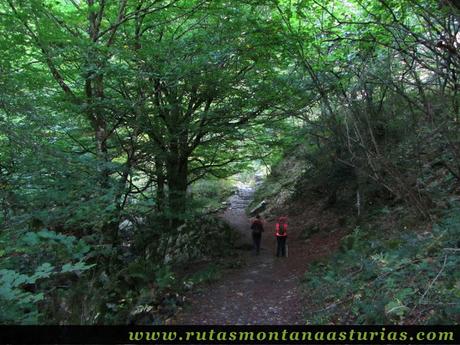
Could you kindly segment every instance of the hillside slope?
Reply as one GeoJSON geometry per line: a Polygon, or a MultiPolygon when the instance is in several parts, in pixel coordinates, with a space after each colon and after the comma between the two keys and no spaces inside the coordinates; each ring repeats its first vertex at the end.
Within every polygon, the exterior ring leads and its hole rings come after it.
{"type": "Polygon", "coordinates": [[[311,154],[299,146],[276,166],[261,188],[256,193],[256,203],[264,199],[269,205],[262,215],[270,219],[286,214],[296,236],[290,239],[290,243],[297,241],[304,244],[315,241],[317,235],[334,237],[340,244],[340,250],[333,246],[328,253],[315,263],[306,265],[302,283],[305,319],[310,323],[363,323],[367,324],[390,323],[418,324],[423,323],[458,323],[460,312],[460,283],[458,238],[460,234],[460,209],[458,188],[446,169],[440,166],[430,170],[432,165],[426,164],[424,191],[432,200],[431,219],[421,219],[401,200],[391,197],[375,184],[369,183],[360,187],[361,199],[360,212],[358,216],[355,179],[349,173],[337,174],[337,166],[323,169],[311,165],[311,154]]]}

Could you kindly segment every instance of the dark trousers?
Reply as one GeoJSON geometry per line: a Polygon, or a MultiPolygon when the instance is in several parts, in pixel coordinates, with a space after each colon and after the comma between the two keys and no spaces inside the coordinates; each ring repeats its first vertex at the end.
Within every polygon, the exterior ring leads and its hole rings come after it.
{"type": "Polygon", "coordinates": [[[260,251],[261,237],[263,235],[254,233],[252,235],[254,247],[256,254],[259,254],[260,251]]]}
{"type": "Polygon", "coordinates": [[[277,251],[276,255],[277,257],[282,256],[286,256],[286,236],[277,236],[277,251]]]}

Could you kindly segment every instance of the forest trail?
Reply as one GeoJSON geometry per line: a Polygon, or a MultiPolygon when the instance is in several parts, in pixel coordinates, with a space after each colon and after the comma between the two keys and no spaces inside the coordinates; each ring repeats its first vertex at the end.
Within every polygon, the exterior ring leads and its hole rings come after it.
{"type": "MultiPolygon", "coordinates": [[[[265,230],[262,239],[261,253],[257,256],[250,250],[238,250],[238,259],[246,262],[243,267],[226,271],[221,279],[204,287],[188,297],[189,303],[185,310],[176,316],[174,323],[179,324],[252,325],[257,324],[272,325],[287,324],[303,324],[303,304],[299,283],[309,264],[314,260],[329,254],[338,248],[340,239],[343,235],[344,231],[338,231],[326,234],[317,234],[311,237],[307,244],[299,238],[299,229],[291,221],[288,234],[289,256],[285,258],[278,258],[274,255],[276,243],[274,233],[275,224],[273,220],[264,222],[265,230]]],[[[248,248],[252,243],[250,227],[250,222],[244,211],[246,202],[232,201],[232,206],[225,211],[223,217],[235,231],[240,232],[244,247],[248,248]]]]}

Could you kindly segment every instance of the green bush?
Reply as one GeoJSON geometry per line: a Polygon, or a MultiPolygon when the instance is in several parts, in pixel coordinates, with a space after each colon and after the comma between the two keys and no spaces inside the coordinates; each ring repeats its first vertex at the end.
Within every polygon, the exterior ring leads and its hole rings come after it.
{"type": "Polygon", "coordinates": [[[185,285],[191,286],[204,283],[207,283],[218,280],[222,277],[222,273],[221,269],[222,268],[217,265],[212,263],[205,268],[197,272],[192,275],[186,280],[184,282],[185,285]]]}
{"type": "Polygon", "coordinates": [[[192,206],[196,209],[203,209],[203,213],[215,211],[222,208],[222,203],[228,199],[231,196],[235,189],[234,184],[230,179],[225,179],[207,178],[196,182],[191,186],[192,206]]]}
{"type": "Polygon", "coordinates": [[[447,213],[441,221],[434,225],[431,232],[420,232],[402,229],[386,236],[375,230],[366,230],[358,228],[342,241],[342,250],[326,263],[315,263],[304,278],[303,288],[310,301],[306,314],[309,323],[355,323],[364,324],[399,323],[422,323],[426,324],[455,322],[460,310],[459,300],[460,296],[460,258],[457,251],[450,248],[457,248],[457,240],[460,234],[460,209],[456,208],[447,213]]]}
{"type": "Polygon", "coordinates": [[[51,292],[57,289],[56,284],[69,279],[73,275],[80,275],[89,270],[96,265],[86,263],[86,254],[90,251],[90,247],[83,241],[71,236],[62,235],[55,232],[44,229],[37,232],[26,232],[14,239],[4,234],[0,241],[0,254],[1,258],[0,275],[0,323],[7,324],[11,323],[28,324],[40,323],[47,320],[46,308],[40,308],[50,296],[51,292]]]}

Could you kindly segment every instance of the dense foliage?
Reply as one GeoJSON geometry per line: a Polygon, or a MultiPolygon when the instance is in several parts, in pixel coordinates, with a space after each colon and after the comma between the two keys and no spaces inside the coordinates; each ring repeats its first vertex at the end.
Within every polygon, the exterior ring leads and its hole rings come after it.
{"type": "Polygon", "coordinates": [[[358,323],[371,324],[404,323],[414,324],[427,323],[431,324],[456,323],[460,308],[457,302],[460,296],[458,267],[460,263],[456,248],[459,229],[459,210],[457,206],[445,215],[441,221],[434,226],[432,232],[422,232],[415,229],[391,229],[387,234],[374,228],[357,228],[344,240],[342,252],[326,263],[317,263],[305,277],[305,289],[311,304],[307,313],[307,319],[316,323],[358,323]]]}
{"type": "MultiPolygon", "coordinates": [[[[365,214],[369,200],[403,207],[427,222],[435,221],[447,198],[457,198],[460,177],[459,98],[460,33],[458,1],[375,0],[325,1],[246,0],[242,1],[208,0],[56,0],[6,0],[0,3],[0,204],[0,300],[1,322],[34,323],[38,322],[111,323],[133,321],[133,311],[157,310],[153,322],[163,322],[180,299],[172,293],[175,270],[183,263],[230,251],[233,235],[214,215],[233,188],[228,177],[262,165],[269,168],[300,147],[298,175],[279,185],[274,193],[287,187],[300,190],[315,180],[333,205],[339,201],[357,204],[358,218],[365,214]],[[439,174],[429,174],[434,167],[439,174]]],[[[419,322],[428,319],[411,295],[422,283],[417,283],[375,310],[361,311],[359,322],[379,322],[417,315],[419,322]]],[[[401,255],[378,243],[388,254],[362,252],[375,267],[363,273],[375,272],[383,261],[394,268],[401,255]]],[[[453,266],[454,253],[445,264],[446,273],[453,266]]],[[[361,255],[359,250],[351,248],[348,256],[361,255]]],[[[410,268],[423,270],[422,260],[410,268]]],[[[420,244],[429,246],[430,237],[420,244]]],[[[343,290],[343,299],[352,292],[343,290]]]]}

